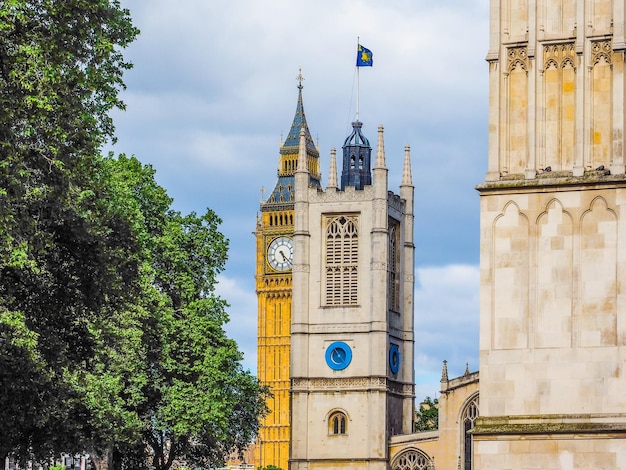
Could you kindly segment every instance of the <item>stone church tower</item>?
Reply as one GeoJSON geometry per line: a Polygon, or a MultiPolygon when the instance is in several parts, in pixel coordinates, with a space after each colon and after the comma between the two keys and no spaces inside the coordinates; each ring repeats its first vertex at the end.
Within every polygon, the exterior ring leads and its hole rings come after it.
{"type": "Polygon", "coordinates": [[[474,432],[474,469],[626,469],[626,242],[626,180],[624,168],[625,81],[624,70],[626,1],[618,0],[491,0],[489,65],[490,87],[489,148],[487,180],[478,187],[481,199],[480,417],[474,432]]]}
{"type": "Polygon", "coordinates": [[[291,446],[290,469],[388,469],[390,436],[412,432],[414,393],[413,357],[414,353],[413,324],[414,258],[413,229],[413,195],[408,146],[405,150],[405,164],[399,196],[388,190],[388,171],[386,167],[382,125],[379,129],[375,162],[371,171],[371,146],[362,131],[362,123],[357,120],[343,146],[342,175],[338,186],[335,151],[331,151],[331,168],[326,191],[310,184],[310,155],[304,128],[301,132],[297,170],[295,174],[293,297],[291,329],[291,446]]]}

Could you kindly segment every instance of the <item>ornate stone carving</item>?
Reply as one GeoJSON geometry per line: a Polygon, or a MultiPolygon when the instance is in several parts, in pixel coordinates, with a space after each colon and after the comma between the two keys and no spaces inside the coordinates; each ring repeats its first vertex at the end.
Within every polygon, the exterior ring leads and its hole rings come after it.
{"type": "Polygon", "coordinates": [[[573,43],[549,44],[544,46],[544,70],[547,70],[553,67],[557,69],[565,68],[567,65],[571,66],[576,71],[576,61],[575,44],[573,43]]]}
{"type": "Polygon", "coordinates": [[[524,71],[528,72],[529,68],[528,57],[528,53],[527,46],[522,46],[520,47],[512,47],[508,49],[507,56],[508,60],[507,65],[507,70],[509,73],[516,69],[519,65],[524,71]]]}
{"type": "MultiPolygon", "coordinates": [[[[350,324],[328,324],[324,325],[312,325],[309,330],[314,333],[325,333],[330,332],[339,333],[343,332],[348,333],[367,333],[370,327],[368,325],[350,324]]],[[[345,307],[338,306],[337,308],[343,308],[345,307]]],[[[346,308],[350,309],[352,306],[346,308]]],[[[329,307],[330,309],[334,307],[329,307]]]]}
{"type": "Polygon", "coordinates": [[[312,202],[327,202],[350,201],[350,202],[357,201],[371,201],[373,194],[373,186],[367,186],[362,190],[355,190],[350,187],[343,191],[309,191],[309,200],[312,202]]]}
{"type": "Polygon", "coordinates": [[[389,190],[388,195],[387,202],[389,206],[398,211],[402,213],[404,212],[406,204],[406,201],[399,196],[394,193],[390,191],[389,190]]]}
{"type": "Polygon", "coordinates": [[[603,40],[601,41],[593,41],[591,44],[592,58],[592,62],[593,66],[597,65],[603,58],[607,64],[612,65],[612,40],[603,40]]]}
{"type": "Polygon", "coordinates": [[[314,389],[326,389],[330,390],[343,389],[361,389],[366,390],[374,388],[379,389],[387,387],[387,379],[384,377],[351,377],[347,378],[314,378],[308,379],[304,378],[296,379],[292,379],[292,388],[295,390],[304,391],[314,389]]]}
{"type": "Polygon", "coordinates": [[[375,262],[371,263],[371,269],[372,271],[377,270],[381,270],[386,271],[387,269],[387,263],[381,262],[375,262]]]}
{"type": "Polygon", "coordinates": [[[306,264],[294,264],[292,268],[292,272],[303,272],[308,273],[310,270],[310,265],[306,264]]]}

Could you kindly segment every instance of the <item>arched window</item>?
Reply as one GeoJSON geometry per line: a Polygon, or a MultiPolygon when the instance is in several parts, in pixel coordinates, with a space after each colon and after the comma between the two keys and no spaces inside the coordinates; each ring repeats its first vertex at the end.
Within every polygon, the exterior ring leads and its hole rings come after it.
{"type": "Polygon", "coordinates": [[[394,461],[392,465],[392,470],[433,470],[435,469],[433,460],[420,450],[414,449],[408,449],[410,450],[403,451],[394,461]]]}
{"type": "Polygon", "coordinates": [[[326,305],[356,305],[358,300],[357,296],[358,276],[358,229],[356,216],[341,215],[328,218],[326,226],[326,256],[325,263],[326,305]]]}
{"type": "Polygon", "coordinates": [[[390,309],[397,312],[400,311],[400,232],[399,223],[394,219],[389,218],[389,236],[388,259],[387,265],[388,273],[388,303],[390,309]]]}
{"type": "Polygon", "coordinates": [[[463,470],[472,470],[473,466],[473,442],[472,435],[468,433],[474,428],[477,419],[479,415],[479,397],[478,394],[469,399],[461,415],[461,430],[462,434],[461,439],[461,447],[463,450],[463,470]]]}
{"type": "Polygon", "coordinates": [[[331,414],[329,418],[329,434],[334,435],[345,435],[347,432],[347,418],[345,414],[340,411],[336,411],[331,414]]]}

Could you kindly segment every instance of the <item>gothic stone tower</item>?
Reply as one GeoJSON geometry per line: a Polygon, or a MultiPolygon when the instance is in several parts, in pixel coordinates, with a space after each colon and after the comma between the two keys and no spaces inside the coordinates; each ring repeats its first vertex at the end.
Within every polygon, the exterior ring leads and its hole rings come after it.
{"type": "Polygon", "coordinates": [[[310,158],[305,130],[301,130],[298,167],[295,176],[293,299],[291,335],[291,390],[292,404],[290,469],[388,469],[388,438],[393,435],[412,432],[414,392],[413,357],[413,298],[414,280],[413,197],[408,146],[405,151],[405,167],[399,196],[388,191],[388,172],[385,161],[382,125],[379,129],[375,166],[370,170],[371,147],[361,131],[361,122],[353,123],[354,131],[344,144],[342,188],[337,185],[335,150],[331,150],[331,169],[326,192],[311,186],[307,162],[310,158]]]}
{"type": "Polygon", "coordinates": [[[480,417],[474,433],[475,469],[523,469],[626,468],[626,242],[626,178],[624,174],[624,107],[625,0],[491,0],[491,31],[488,57],[490,82],[489,155],[486,181],[478,187],[481,197],[481,236],[480,417]]]}
{"type": "Polygon", "coordinates": [[[288,136],[280,148],[278,180],[274,189],[266,201],[261,203],[261,217],[257,221],[256,234],[257,252],[256,285],[258,301],[258,378],[264,384],[269,386],[273,396],[269,401],[270,414],[263,421],[255,452],[257,466],[273,465],[286,470],[288,465],[289,449],[290,403],[289,397],[290,375],[289,363],[290,353],[290,341],[294,216],[294,179],[300,143],[300,131],[303,130],[308,159],[307,185],[316,188],[320,185],[319,155],[308,129],[302,101],[302,85],[300,80],[296,112],[288,136]]]}

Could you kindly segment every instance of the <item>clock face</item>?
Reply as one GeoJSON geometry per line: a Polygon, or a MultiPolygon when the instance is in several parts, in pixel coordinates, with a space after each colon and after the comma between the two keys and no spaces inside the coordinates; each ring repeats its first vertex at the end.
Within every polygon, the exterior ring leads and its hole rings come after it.
{"type": "Polygon", "coordinates": [[[352,352],[350,346],[344,342],[339,341],[333,343],[327,348],[325,356],[326,362],[329,367],[334,370],[343,370],[350,364],[352,357],[352,352]]]}
{"type": "Polygon", "coordinates": [[[389,362],[390,368],[393,374],[397,374],[399,370],[400,364],[400,353],[398,345],[392,344],[389,351],[389,362]]]}
{"type": "Polygon", "coordinates": [[[271,242],[268,249],[268,261],[271,267],[279,271],[284,271],[292,269],[294,248],[292,239],[288,237],[278,237],[271,242]]]}

